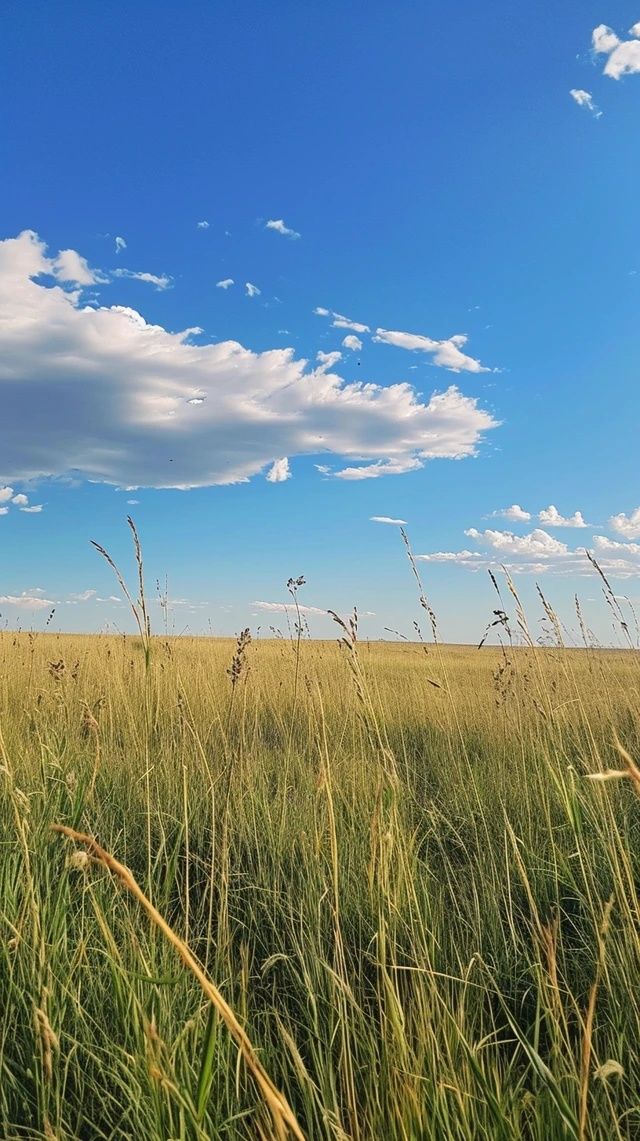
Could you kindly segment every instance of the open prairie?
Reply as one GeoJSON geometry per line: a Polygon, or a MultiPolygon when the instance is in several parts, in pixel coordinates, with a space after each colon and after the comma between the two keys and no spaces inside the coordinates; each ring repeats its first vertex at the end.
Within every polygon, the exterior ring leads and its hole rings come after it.
{"type": "Polygon", "coordinates": [[[0,742],[2,773],[0,924],[0,1132],[3,1138],[237,1138],[301,1136],[320,1139],[637,1138],[640,1134],[640,940],[638,906],[640,823],[637,772],[615,743],[638,757],[639,664],[634,652],[487,647],[480,650],[413,643],[359,643],[348,625],[335,628],[343,644],[298,638],[245,641],[154,637],[146,648],[137,637],[0,634],[0,742]],[[54,824],[94,837],[102,849],[52,830],[54,824]],[[606,782],[587,778],[611,768],[622,775],[606,782]],[[130,869],[143,898],[124,872],[102,850],[130,869]]]}

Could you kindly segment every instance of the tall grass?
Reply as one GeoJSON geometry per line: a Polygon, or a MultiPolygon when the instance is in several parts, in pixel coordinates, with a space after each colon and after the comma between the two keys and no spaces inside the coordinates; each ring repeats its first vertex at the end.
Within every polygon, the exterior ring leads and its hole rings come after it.
{"type": "Polygon", "coordinates": [[[640,1134],[640,915],[640,805],[632,772],[640,754],[638,665],[634,653],[513,646],[475,650],[416,644],[358,644],[357,617],[336,627],[341,644],[309,642],[298,623],[292,642],[152,638],[142,610],[140,637],[0,634],[0,845],[0,1135],[4,1138],[269,1138],[286,1135],[325,1139],[638,1138],[640,1134]],[[611,769],[622,776],[587,780],[611,769]]]}

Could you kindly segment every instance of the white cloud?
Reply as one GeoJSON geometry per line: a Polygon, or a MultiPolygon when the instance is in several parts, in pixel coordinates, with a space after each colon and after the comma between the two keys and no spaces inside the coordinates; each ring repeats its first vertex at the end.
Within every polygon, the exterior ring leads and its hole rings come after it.
{"type": "Polygon", "coordinates": [[[332,315],[334,319],[331,324],[335,327],[347,329],[360,334],[365,333],[369,333],[371,329],[367,325],[354,321],[349,318],[337,313],[333,312],[332,315]]]}
{"type": "Polygon", "coordinates": [[[627,543],[616,540],[597,534],[594,538],[594,545],[598,550],[611,553],[615,552],[636,557],[640,557],[640,544],[634,543],[627,543]]]}
{"type": "Polygon", "coordinates": [[[474,456],[485,432],[497,426],[495,418],[454,386],[425,400],[408,384],[346,383],[338,374],[311,367],[288,347],[256,353],[233,341],[199,345],[189,343],[186,331],[170,332],[158,325],[148,324],[137,310],[121,306],[93,308],[81,304],[76,291],[41,283],[38,278],[51,272],[45,246],[34,233],[27,232],[0,245],[0,481],[11,484],[70,474],[132,490],[139,486],[184,487],[235,483],[257,474],[279,457],[324,454],[367,465],[338,473],[341,479],[358,479],[413,470],[431,458],[474,456]],[[207,397],[203,405],[192,406],[187,401],[207,397]],[[16,429],[28,422],[29,432],[16,429]]]}
{"type": "Polygon", "coordinates": [[[207,220],[197,221],[197,228],[204,229],[208,229],[210,225],[208,221],[207,220]]]}
{"type": "Polygon", "coordinates": [[[9,486],[0,487],[0,503],[5,503],[11,500],[14,494],[14,489],[9,486]]]}
{"type": "Polygon", "coordinates": [[[163,290],[169,287],[173,280],[167,275],[156,275],[146,272],[133,271],[123,268],[119,268],[112,271],[115,277],[135,280],[154,285],[158,290],[163,290]]]}
{"type": "Polygon", "coordinates": [[[370,517],[370,521],[379,523],[399,526],[403,526],[407,525],[407,521],[402,519],[397,519],[384,516],[374,516],[370,517]]]}
{"type": "Polygon", "coordinates": [[[25,494],[21,493],[13,496],[11,502],[15,505],[19,507],[24,507],[28,505],[28,498],[25,494]]]}
{"type": "Polygon", "coordinates": [[[609,526],[614,530],[628,538],[636,538],[640,537],[640,507],[638,507],[628,514],[622,513],[612,516],[609,520],[609,526]]]}
{"type": "MultiPolygon", "coordinates": [[[[283,613],[292,612],[295,616],[296,610],[295,605],[291,602],[283,603],[264,601],[255,601],[251,604],[262,611],[283,613]]],[[[325,617],[329,617],[328,611],[317,607],[299,604],[298,608],[301,613],[325,617]]]]}
{"type": "Polygon", "coordinates": [[[592,42],[595,53],[609,56],[605,65],[604,74],[617,80],[622,76],[640,72],[640,24],[634,24],[629,33],[633,38],[623,42],[607,25],[600,25],[593,30],[592,37],[592,42]]]}
{"type": "Polygon", "coordinates": [[[3,516],[8,514],[9,510],[9,508],[5,506],[0,506],[0,516],[3,516]]]}
{"type": "Polygon", "coordinates": [[[463,550],[456,552],[435,552],[428,554],[415,555],[415,558],[421,561],[432,562],[454,562],[464,564],[470,564],[477,560],[482,559],[482,555],[476,552],[472,552],[468,550],[463,550]]]}
{"type": "Polygon", "coordinates": [[[570,95],[580,107],[584,107],[596,118],[602,117],[602,112],[595,103],[590,92],[581,89],[570,89],[570,95]]]}
{"type": "Polygon", "coordinates": [[[127,248],[127,244],[124,238],[120,236],[115,236],[115,250],[117,255],[123,250],[127,248]]]}
{"type": "Polygon", "coordinates": [[[316,358],[319,363],[320,367],[319,371],[325,372],[331,368],[342,359],[342,355],[340,351],[326,352],[320,351],[316,354],[316,358]]]}
{"type": "Polygon", "coordinates": [[[481,532],[474,528],[470,528],[465,531],[465,535],[477,541],[483,542],[495,550],[513,555],[521,555],[545,557],[567,554],[567,546],[538,527],[528,534],[520,536],[508,531],[500,531],[489,529],[481,532]]]}
{"type": "Polygon", "coordinates": [[[267,221],[265,228],[276,232],[284,236],[290,237],[294,239],[300,238],[301,235],[296,231],[286,226],[282,219],[272,220],[267,221]]]}
{"type": "Polygon", "coordinates": [[[126,501],[128,505],[138,505],[140,501],[136,499],[129,499],[126,501]]]}
{"type": "Polygon", "coordinates": [[[357,336],[350,334],[343,339],[342,344],[344,347],[353,351],[359,351],[363,348],[363,343],[357,336]]]}
{"type": "Polygon", "coordinates": [[[20,511],[24,513],[41,513],[43,510],[43,505],[38,505],[26,506],[20,507],[20,511]]]}
{"type": "Polygon", "coordinates": [[[91,285],[107,280],[103,275],[89,267],[87,260],[71,249],[61,250],[52,263],[52,273],[60,282],[71,282],[83,286],[91,285]]]}
{"type": "Polygon", "coordinates": [[[82,592],[70,594],[70,600],[74,602],[84,602],[89,601],[98,595],[96,589],[89,589],[82,592]]]}
{"type": "MultiPolygon", "coordinates": [[[[288,613],[295,617],[296,612],[296,608],[293,602],[285,602],[255,601],[251,604],[258,609],[268,612],[281,613],[288,613]]],[[[326,618],[332,618],[328,610],[312,606],[299,603],[298,608],[302,614],[313,615],[326,618]]],[[[375,617],[374,612],[366,611],[358,611],[359,618],[375,617]]]]}
{"type": "MultiPolygon", "coordinates": [[[[475,552],[466,549],[450,552],[435,552],[417,555],[418,559],[429,562],[456,563],[463,567],[474,570],[503,566],[512,573],[535,575],[587,576],[594,573],[584,547],[570,548],[538,527],[522,537],[511,532],[470,528],[464,533],[485,549],[475,552]]],[[[621,542],[597,535],[593,541],[597,561],[604,573],[612,577],[622,578],[635,577],[640,573],[640,544],[621,542]]]]}
{"type": "Polygon", "coordinates": [[[560,514],[554,505],[550,505],[545,509],[541,510],[538,516],[539,522],[550,527],[585,528],[591,526],[584,519],[581,511],[576,511],[572,516],[564,517],[560,514]]]}
{"type": "Polygon", "coordinates": [[[379,461],[372,464],[355,467],[348,467],[335,472],[336,478],[352,481],[375,478],[387,475],[405,474],[407,472],[420,469],[423,465],[420,459],[416,457],[408,457],[408,459],[379,461]]]}
{"type": "Polygon", "coordinates": [[[6,595],[0,596],[0,605],[8,605],[19,609],[32,610],[34,611],[53,607],[55,604],[53,600],[42,597],[39,592],[30,592],[26,591],[17,596],[13,595],[6,595]]]}
{"type": "Polygon", "coordinates": [[[513,504],[507,508],[495,510],[490,517],[497,518],[504,518],[512,521],[527,522],[531,520],[531,513],[525,510],[518,504],[513,504]]]}
{"type": "Polygon", "coordinates": [[[221,280],[216,283],[216,287],[221,289],[226,290],[231,286],[234,285],[234,279],[230,278],[226,278],[221,280]]]}
{"type": "Polygon", "coordinates": [[[314,315],[322,316],[325,317],[330,315],[330,311],[328,309],[321,307],[316,307],[313,311],[314,315]]]}
{"type": "Polygon", "coordinates": [[[374,341],[386,343],[412,351],[419,351],[433,355],[434,364],[456,372],[467,371],[476,373],[491,371],[477,360],[461,352],[461,346],[465,345],[468,339],[467,334],[457,334],[446,340],[438,341],[422,335],[398,331],[392,331],[378,328],[374,337],[374,341]]]}
{"type": "Polygon", "coordinates": [[[291,476],[289,461],[287,457],[283,457],[274,461],[266,477],[267,481],[274,483],[287,481],[291,476]]]}
{"type": "Polygon", "coordinates": [[[257,296],[261,294],[261,290],[255,285],[250,282],[245,282],[246,295],[251,298],[257,296]]]}

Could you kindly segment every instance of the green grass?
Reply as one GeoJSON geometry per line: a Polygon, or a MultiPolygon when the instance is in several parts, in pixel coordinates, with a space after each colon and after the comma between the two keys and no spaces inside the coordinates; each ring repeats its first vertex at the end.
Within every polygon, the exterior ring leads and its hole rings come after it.
{"type": "Polygon", "coordinates": [[[639,758],[639,664],[632,652],[428,648],[417,645],[261,641],[249,644],[234,687],[228,674],[235,644],[209,640],[0,634],[0,788],[0,1136],[12,1138],[248,1138],[276,1136],[272,1118],[230,1035],[172,945],[115,877],[50,828],[56,822],[88,833],[129,868],[155,906],[191,948],[244,1026],[267,1073],[289,1101],[307,1138],[480,1140],[640,1137],[640,810],[631,780],[592,782],[585,774],[623,767],[613,734],[639,758]]]}

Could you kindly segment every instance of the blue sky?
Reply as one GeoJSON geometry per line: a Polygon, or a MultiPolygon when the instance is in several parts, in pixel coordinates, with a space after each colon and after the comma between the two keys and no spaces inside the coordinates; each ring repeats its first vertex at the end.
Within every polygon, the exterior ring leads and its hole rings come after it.
{"type": "Polygon", "coordinates": [[[541,3],[533,10],[509,3],[272,5],[152,4],[8,4],[3,12],[0,63],[12,106],[0,124],[3,171],[0,199],[0,612],[8,625],[42,626],[55,603],[54,628],[81,630],[130,625],[116,585],[88,543],[95,537],[129,570],[132,561],[125,517],[130,510],[142,534],[150,584],[168,577],[172,628],[221,633],[282,623],[288,576],[302,574],[312,632],[332,633],[318,610],[361,608],[363,636],[379,636],[388,626],[410,634],[416,607],[397,527],[371,518],[404,519],[445,638],[474,642],[481,634],[494,601],[486,568],[508,564],[531,609],[537,580],[572,627],[571,600],[577,589],[597,635],[610,641],[610,619],[582,549],[594,550],[619,593],[636,596],[640,557],[637,339],[640,287],[637,229],[640,90],[639,3],[541,3]]]}

